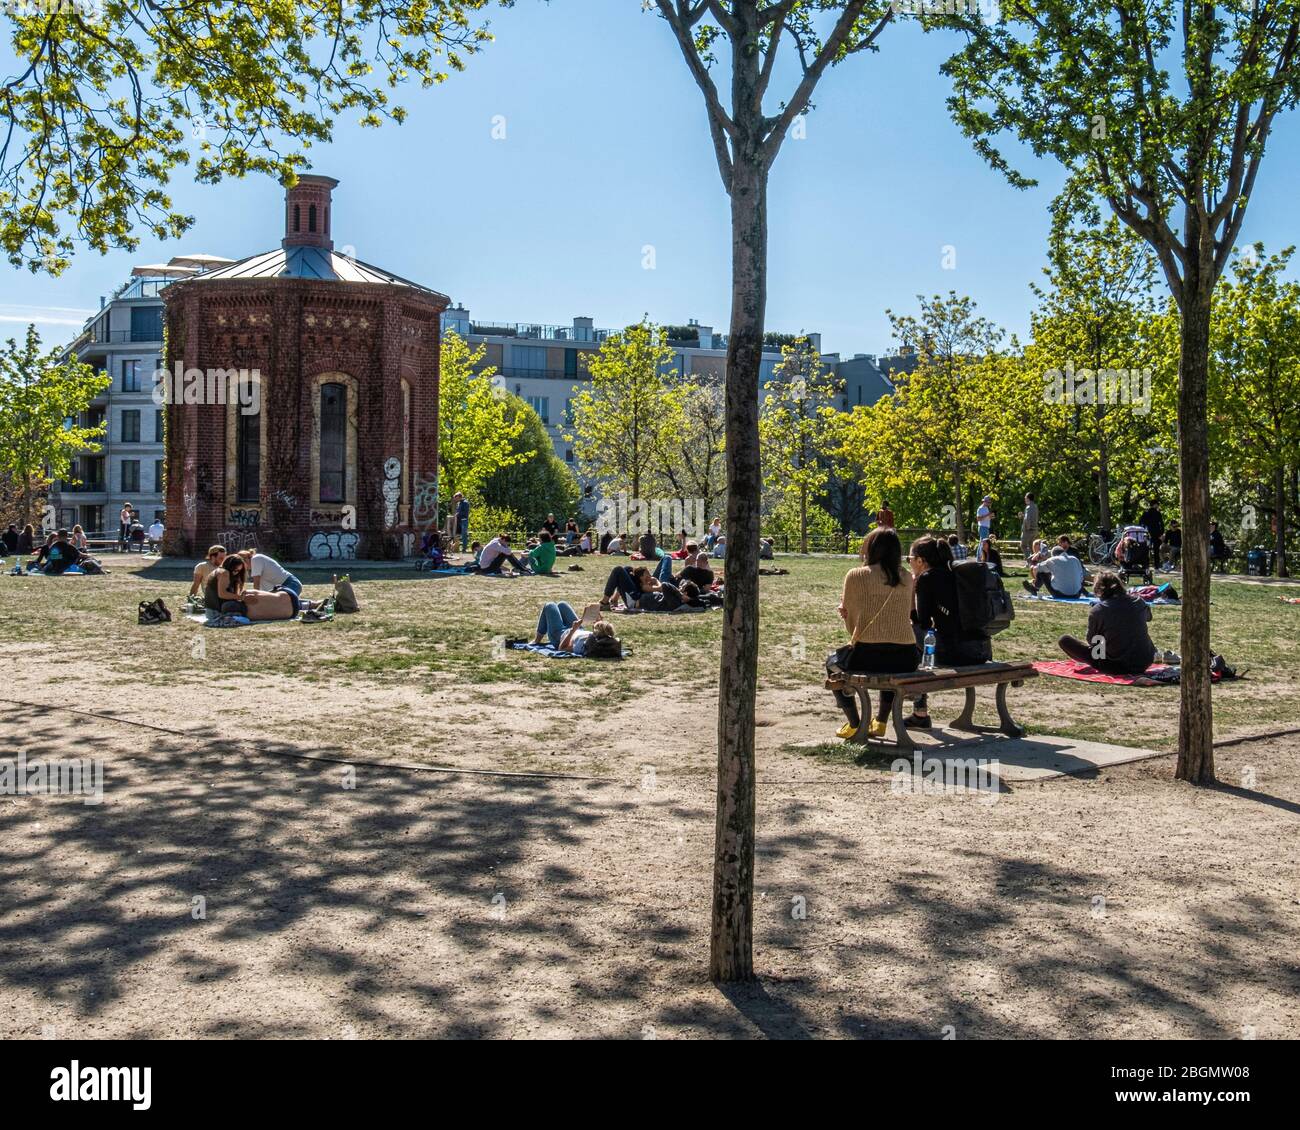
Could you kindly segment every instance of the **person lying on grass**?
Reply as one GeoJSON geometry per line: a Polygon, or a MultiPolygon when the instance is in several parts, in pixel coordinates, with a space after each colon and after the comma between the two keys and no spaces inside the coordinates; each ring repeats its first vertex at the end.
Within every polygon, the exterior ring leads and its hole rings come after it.
{"type": "Polygon", "coordinates": [[[687,560],[687,564],[682,570],[676,581],[679,585],[683,582],[690,581],[703,590],[711,588],[718,576],[710,566],[710,559],[707,553],[700,552],[687,560]]]}
{"type": "Polygon", "coordinates": [[[1127,593],[1123,579],[1114,572],[1104,571],[1097,576],[1092,589],[1101,602],[1090,609],[1087,627],[1087,643],[1067,634],[1059,638],[1058,644],[1068,657],[1078,662],[1089,665],[1106,674],[1143,674],[1153,661],[1156,650],[1147,626],[1152,619],[1151,609],[1142,599],[1127,593]]]}
{"type": "Polygon", "coordinates": [[[539,616],[534,643],[540,645],[547,642],[558,650],[590,658],[618,658],[622,653],[620,641],[616,638],[613,625],[601,618],[600,603],[589,603],[580,618],[568,602],[552,602],[544,605],[539,616]]]}
{"type": "MultiPolygon", "coordinates": [[[[599,606],[601,610],[608,611],[611,607],[611,600],[616,596],[620,597],[625,608],[630,609],[646,605],[645,596],[660,593],[665,584],[675,596],[678,606],[681,602],[679,589],[671,581],[671,558],[665,557],[658,562],[656,573],[652,574],[646,566],[616,566],[611,570],[599,606]]],[[[670,595],[658,603],[671,602],[674,596],[670,595]]]]}
{"type": "Polygon", "coordinates": [[[239,554],[230,554],[223,559],[219,568],[213,570],[205,583],[204,606],[211,612],[245,617],[251,621],[292,620],[301,609],[312,610],[320,606],[323,602],[302,601],[294,591],[286,589],[275,592],[263,592],[250,587],[248,583],[248,565],[239,554]]]}

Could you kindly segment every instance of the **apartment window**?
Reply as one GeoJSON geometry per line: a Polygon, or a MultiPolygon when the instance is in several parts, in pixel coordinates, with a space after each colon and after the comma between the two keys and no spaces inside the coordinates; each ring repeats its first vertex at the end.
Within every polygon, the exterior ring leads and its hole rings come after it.
{"type": "Polygon", "coordinates": [[[574,462],[574,453],[572,449],[568,448],[565,453],[565,462],[571,464],[574,462]]]}
{"type": "Polygon", "coordinates": [[[545,347],[513,346],[514,366],[518,369],[540,372],[546,370],[546,357],[547,351],[545,347]]]}
{"type": "Polygon", "coordinates": [[[155,418],[154,441],[161,443],[164,439],[164,427],[163,412],[160,408],[155,411],[155,418]]]}
{"type": "Polygon", "coordinates": [[[238,502],[258,502],[260,498],[260,453],[261,421],[260,414],[236,413],[237,472],[236,493],[238,502]]]}
{"type": "Polygon", "coordinates": [[[347,403],[347,387],[339,383],[326,383],[321,386],[320,393],[319,486],[320,502],[343,502],[345,498],[347,435],[346,409],[347,403]]]}
{"type": "Polygon", "coordinates": [[[123,460],[121,464],[121,481],[120,488],[123,493],[137,493],[140,488],[140,460],[123,460]]]}
{"type": "Polygon", "coordinates": [[[577,366],[578,350],[574,349],[565,349],[564,372],[566,376],[577,377],[577,366]]]}
{"type": "Polygon", "coordinates": [[[140,410],[123,410],[121,414],[121,442],[128,443],[140,443],[140,410]]]}
{"type": "Polygon", "coordinates": [[[163,460],[159,459],[154,461],[154,491],[161,494],[164,490],[164,481],[163,460]]]}
{"type": "Polygon", "coordinates": [[[140,362],[136,360],[123,360],[121,376],[122,382],[122,391],[127,392],[140,392],[139,375],[139,368],[140,362]]]}
{"type": "Polygon", "coordinates": [[[133,306],[131,310],[131,342],[160,342],[162,338],[162,308],[158,306],[133,306]]]}
{"type": "Polygon", "coordinates": [[[531,396],[526,399],[528,403],[538,415],[544,424],[549,424],[549,397],[537,397],[531,396]]]}

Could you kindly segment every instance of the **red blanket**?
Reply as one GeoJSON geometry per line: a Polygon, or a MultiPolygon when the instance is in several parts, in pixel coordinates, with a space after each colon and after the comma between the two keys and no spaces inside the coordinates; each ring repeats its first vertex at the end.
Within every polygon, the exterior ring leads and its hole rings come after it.
{"type": "MultiPolygon", "coordinates": [[[[1147,687],[1177,685],[1150,678],[1146,675],[1119,675],[1104,673],[1093,667],[1073,660],[1034,661],[1033,666],[1041,674],[1098,683],[1147,687]]],[[[1154,664],[1147,668],[1148,673],[1165,668],[1163,664],[1154,664]]],[[[1212,682],[1218,683],[1221,677],[1218,673],[1211,672],[1212,682]]]]}

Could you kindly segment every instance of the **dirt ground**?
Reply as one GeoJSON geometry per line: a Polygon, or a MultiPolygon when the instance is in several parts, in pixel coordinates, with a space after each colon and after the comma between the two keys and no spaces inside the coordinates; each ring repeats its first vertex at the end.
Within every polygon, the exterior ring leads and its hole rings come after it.
{"type": "MultiPolygon", "coordinates": [[[[725,993],[705,981],[712,833],[711,699],[708,692],[633,700],[609,718],[595,779],[509,775],[509,747],[525,740],[498,710],[455,743],[467,772],[369,768],[359,760],[402,760],[403,691],[373,692],[348,708],[374,719],[370,740],[330,744],[332,696],[271,681],[271,703],[229,711],[253,686],[156,688],[146,708],[115,706],[110,677],[81,689],[69,706],[17,706],[66,698],[40,669],[21,669],[5,684],[0,713],[5,748],[105,758],[103,805],[67,796],[0,796],[0,848],[8,865],[0,899],[0,1034],[6,1037],[707,1037],[1297,1037],[1300,1033],[1300,772],[1295,738],[1231,746],[1219,752],[1220,779],[1254,783],[1201,791],[1172,781],[1172,757],[1024,787],[995,798],[894,795],[885,770],[802,756],[790,749],[825,705],[813,689],[762,702],[756,950],[761,982],[725,993]],[[296,701],[297,737],[267,719],[296,701]],[[646,741],[646,733],[696,735],[698,741],[646,741]],[[117,712],[119,721],[74,711],[117,712]]],[[[444,695],[447,717],[484,710],[468,686],[444,695]]]]}

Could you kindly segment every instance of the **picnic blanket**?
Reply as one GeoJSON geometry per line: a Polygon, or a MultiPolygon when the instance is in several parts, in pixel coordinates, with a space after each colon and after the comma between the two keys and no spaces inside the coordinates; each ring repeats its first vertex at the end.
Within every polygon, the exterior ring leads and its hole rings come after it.
{"type": "Polygon", "coordinates": [[[538,644],[526,641],[508,641],[506,645],[508,649],[527,651],[543,655],[549,658],[579,658],[572,652],[559,649],[549,644],[538,644]]]}
{"type": "Polygon", "coordinates": [[[1030,594],[1026,592],[1017,594],[1020,600],[1091,605],[1099,602],[1095,597],[1082,595],[1072,598],[1060,597],[1047,593],[1030,594]]]}
{"type": "Polygon", "coordinates": [[[1282,596],[1278,599],[1284,603],[1294,605],[1300,605],[1300,597],[1288,597],[1282,596]]]}
{"type": "MultiPolygon", "coordinates": [[[[1035,661],[1032,665],[1041,674],[1097,683],[1144,687],[1167,686],[1177,685],[1178,668],[1163,664],[1151,664],[1142,675],[1119,675],[1105,673],[1089,665],[1068,660],[1035,661]]],[[[1218,672],[1211,672],[1212,682],[1218,683],[1222,677],[1218,672]]]]}
{"type": "MultiPolygon", "coordinates": [[[[1181,600],[1164,594],[1171,587],[1166,584],[1158,587],[1148,586],[1135,586],[1129,589],[1129,594],[1139,596],[1149,605],[1181,606],[1181,600]]],[[[1023,600],[1092,605],[1101,603],[1096,596],[1082,594],[1073,598],[1065,598],[1042,592],[1033,595],[1026,592],[1017,595],[1023,600]]]]}

